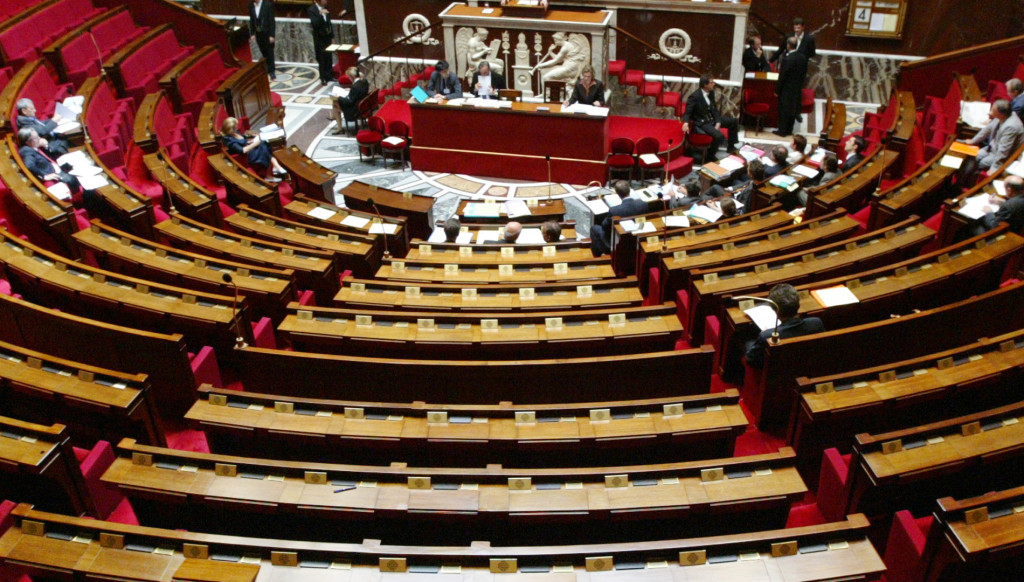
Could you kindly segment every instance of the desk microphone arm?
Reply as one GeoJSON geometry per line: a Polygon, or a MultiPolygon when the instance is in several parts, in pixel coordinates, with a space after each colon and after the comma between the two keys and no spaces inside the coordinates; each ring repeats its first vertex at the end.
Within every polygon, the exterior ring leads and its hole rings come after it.
{"type": "Polygon", "coordinates": [[[236,333],[236,338],[235,349],[241,349],[248,347],[243,336],[240,320],[238,318],[238,313],[239,293],[237,284],[234,281],[232,275],[228,273],[223,273],[222,280],[232,286],[234,291],[234,299],[232,305],[232,316],[236,333]]]}
{"type": "Polygon", "coordinates": [[[781,340],[778,329],[781,323],[779,316],[779,309],[778,304],[771,300],[763,297],[747,296],[735,296],[731,298],[737,301],[748,300],[765,303],[771,306],[776,315],[776,324],[771,336],[767,342],[771,345],[778,345],[781,340]]]}
{"type": "Polygon", "coordinates": [[[384,259],[390,259],[390,256],[387,233],[383,219],[379,209],[372,198],[367,199],[367,203],[374,211],[381,226],[384,248],[384,259]]]}

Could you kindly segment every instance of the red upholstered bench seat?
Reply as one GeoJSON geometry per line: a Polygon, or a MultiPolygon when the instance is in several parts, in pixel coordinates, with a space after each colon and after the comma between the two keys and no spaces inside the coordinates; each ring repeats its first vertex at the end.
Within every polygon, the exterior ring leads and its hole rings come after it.
{"type": "Polygon", "coordinates": [[[167,30],[157,36],[124,59],[121,65],[121,75],[124,80],[126,96],[134,98],[136,104],[141,104],[146,94],[157,91],[159,87],[159,79],[179,61],[191,52],[191,46],[180,46],[173,31],[167,30]]]}
{"type": "MultiPolygon", "coordinates": [[[[54,74],[45,62],[40,62],[29,66],[35,66],[35,69],[25,83],[21,92],[16,98],[28,98],[32,100],[37,110],[39,118],[49,119],[53,114],[56,103],[62,101],[71,94],[73,88],[71,84],[58,84],[54,74]]],[[[11,127],[16,127],[15,118],[11,118],[11,127]]],[[[13,117],[18,114],[15,110],[13,117]]]]}
{"type": "Polygon", "coordinates": [[[125,162],[125,150],[133,138],[134,116],[134,104],[130,98],[117,99],[113,89],[109,82],[101,82],[86,105],[85,122],[94,145],[101,160],[110,168],[122,167],[125,162]]]}
{"type": "Polygon", "coordinates": [[[4,20],[36,5],[40,4],[42,0],[4,0],[4,2],[0,3],[0,20],[4,20]]]}
{"type": "Polygon", "coordinates": [[[87,78],[100,74],[102,61],[139,36],[147,31],[149,27],[136,27],[128,10],[120,10],[90,28],[88,33],[77,36],[60,49],[60,58],[64,63],[68,80],[78,88],[87,78]]]}
{"type": "Polygon", "coordinates": [[[218,51],[214,50],[194,63],[178,77],[177,83],[184,111],[190,112],[197,119],[204,102],[217,99],[216,91],[220,84],[237,70],[226,66],[218,51]]]}
{"type": "Polygon", "coordinates": [[[42,49],[71,30],[103,11],[103,9],[94,7],[89,0],[62,0],[31,13],[0,32],[0,50],[4,58],[4,64],[16,67],[22,66],[28,62],[41,57],[42,49]]]}

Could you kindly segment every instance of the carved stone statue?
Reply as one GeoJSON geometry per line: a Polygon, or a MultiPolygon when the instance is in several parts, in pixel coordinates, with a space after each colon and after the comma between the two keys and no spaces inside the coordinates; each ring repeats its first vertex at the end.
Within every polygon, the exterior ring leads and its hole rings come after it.
{"type": "Polygon", "coordinates": [[[475,32],[471,28],[465,27],[459,29],[456,33],[456,50],[458,71],[466,78],[471,78],[480,62],[487,60],[492,70],[500,74],[503,73],[504,64],[499,57],[501,39],[495,39],[488,44],[486,40],[489,33],[485,28],[477,28],[475,32]]]}
{"type": "Polygon", "coordinates": [[[532,71],[543,70],[542,82],[555,81],[571,83],[578,78],[583,67],[590,62],[590,44],[585,35],[577,33],[567,34],[563,32],[556,32],[553,36],[553,42],[548,51],[534,67],[532,71]]]}

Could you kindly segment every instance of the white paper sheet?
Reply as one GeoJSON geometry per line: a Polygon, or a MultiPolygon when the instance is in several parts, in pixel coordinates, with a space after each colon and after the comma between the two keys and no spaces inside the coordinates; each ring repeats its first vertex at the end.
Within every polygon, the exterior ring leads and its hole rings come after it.
{"type": "MultiPolygon", "coordinates": [[[[327,208],[318,206],[307,213],[308,215],[321,220],[327,220],[334,216],[337,212],[327,208]]],[[[344,224],[344,221],[341,222],[344,224]]]]}
{"type": "Polygon", "coordinates": [[[109,184],[109,182],[104,173],[79,177],[79,183],[84,190],[95,190],[103,187],[109,184]]]}
{"type": "Polygon", "coordinates": [[[546,244],[541,231],[539,228],[523,228],[520,234],[516,241],[517,244],[546,244]]]}
{"type": "Polygon", "coordinates": [[[958,156],[950,155],[944,155],[940,162],[940,166],[947,167],[953,169],[959,169],[963,162],[964,158],[958,156]]]}
{"type": "Polygon", "coordinates": [[[642,234],[650,232],[654,232],[657,230],[654,224],[650,221],[646,221],[643,226],[639,226],[634,220],[627,219],[620,222],[620,225],[626,230],[635,234],[642,234]]]}
{"type": "Polygon", "coordinates": [[[353,215],[349,215],[344,218],[341,222],[342,225],[350,226],[354,228],[363,228],[371,221],[367,218],[361,217],[353,215]]]}
{"type": "Polygon", "coordinates": [[[520,199],[513,199],[505,202],[504,204],[506,213],[510,219],[522,216],[527,216],[532,214],[525,201],[520,199]]]}
{"type": "Polygon", "coordinates": [[[592,200],[587,200],[585,203],[595,215],[603,214],[608,212],[609,207],[603,200],[599,199],[594,199],[592,200]]]}
{"type": "Polygon", "coordinates": [[[860,301],[853,292],[848,288],[844,286],[837,286],[813,291],[812,294],[823,307],[829,307],[857,303],[860,301]]]}
{"type": "Polygon", "coordinates": [[[964,205],[957,210],[958,213],[971,219],[978,219],[985,215],[990,210],[986,210],[987,207],[996,207],[991,203],[989,194],[980,194],[967,198],[964,205]]]}
{"type": "Polygon", "coordinates": [[[774,329],[778,322],[777,314],[771,306],[767,304],[759,304],[743,312],[758,326],[761,331],[774,329]]]}
{"type": "Polygon", "coordinates": [[[814,168],[801,164],[793,167],[793,172],[799,175],[809,178],[813,178],[818,174],[818,170],[814,168]]]}
{"type": "Polygon", "coordinates": [[[622,201],[621,197],[617,194],[609,194],[604,196],[603,200],[609,208],[614,207],[620,205],[622,201]]]}
{"type": "Polygon", "coordinates": [[[714,222],[721,218],[722,213],[705,205],[699,204],[692,207],[687,214],[692,217],[700,218],[709,222],[714,222]]]}
{"type": "Polygon", "coordinates": [[[495,242],[499,240],[499,234],[498,230],[494,229],[486,229],[478,231],[476,243],[478,244],[482,244],[493,241],[495,242]]]}
{"type": "Polygon", "coordinates": [[[672,215],[664,217],[663,221],[667,227],[680,228],[684,228],[691,226],[689,220],[687,216],[680,216],[672,215]]]}
{"type": "Polygon", "coordinates": [[[62,200],[69,200],[72,196],[69,187],[65,184],[61,182],[52,185],[47,188],[50,193],[56,197],[62,200]]]}
{"type": "Polygon", "coordinates": [[[393,234],[397,231],[398,225],[391,223],[386,223],[382,224],[378,222],[374,222],[370,227],[369,232],[371,234],[393,234]]]}

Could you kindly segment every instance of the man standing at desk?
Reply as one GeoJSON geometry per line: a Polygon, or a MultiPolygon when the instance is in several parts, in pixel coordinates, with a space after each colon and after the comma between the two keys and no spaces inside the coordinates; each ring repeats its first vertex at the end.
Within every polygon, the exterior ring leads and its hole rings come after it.
{"type": "Polygon", "coordinates": [[[503,76],[492,71],[488,62],[486,60],[480,62],[477,69],[472,78],[472,85],[474,94],[481,98],[488,99],[498,99],[498,91],[506,89],[506,85],[503,76]]]}
{"type": "Polygon", "coordinates": [[[253,0],[249,8],[249,25],[250,39],[255,41],[265,61],[267,71],[271,80],[276,80],[276,71],[274,51],[275,45],[276,26],[273,0],[253,0]]]}
{"type": "Polygon", "coordinates": [[[447,62],[442,60],[435,65],[435,70],[432,74],[427,85],[427,94],[431,97],[436,97],[442,100],[461,98],[463,95],[460,79],[455,75],[451,74],[450,68],[447,62]]]}
{"type": "Polygon", "coordinates": [[[331,45],[333,38],[333,27],[330,22],[329,11],[326,6],[327,0],[316,0],[307,10],[307,14],[310,20],[313,38],[315,56],[317,60],[321,84],[325,85],[333,81],[332,56],[326,49],[331,45]]]}
{"type": "Polygon", "coordinates": [[[794,125],[800,114],[803,87],[807,72],[807,57],[801,52],[796,50],[797,42],[796,37],[789,37],[786,41],[788,52],[782,59],[776,90],[779,98],[779,127],[774,133],[779,136],[790,136],[793,132],[794,125]]]}

